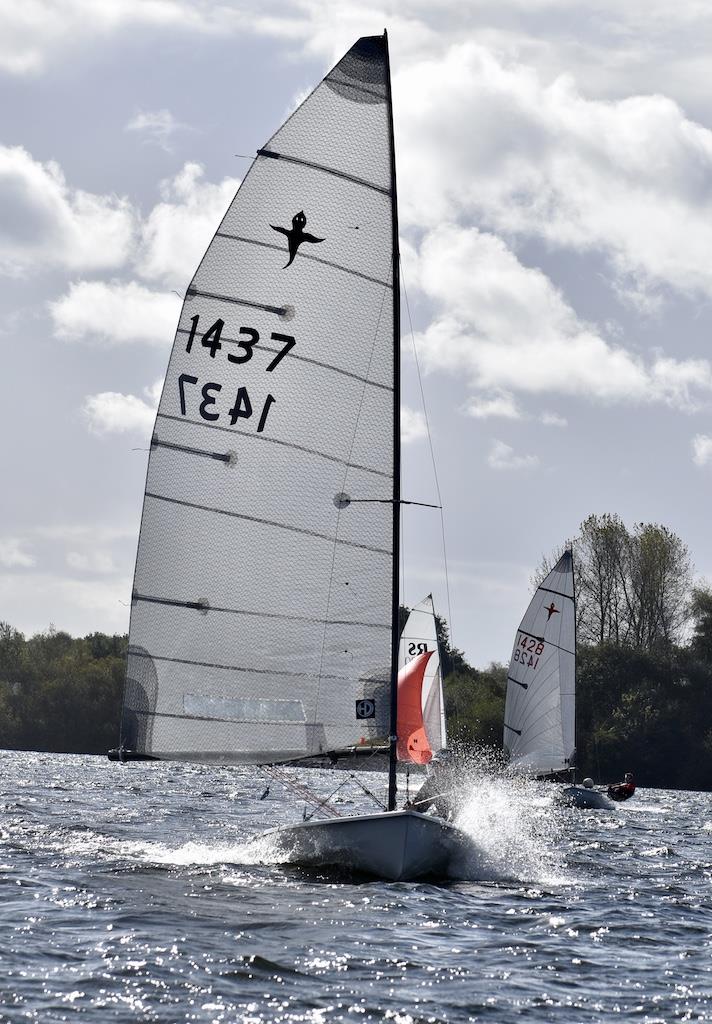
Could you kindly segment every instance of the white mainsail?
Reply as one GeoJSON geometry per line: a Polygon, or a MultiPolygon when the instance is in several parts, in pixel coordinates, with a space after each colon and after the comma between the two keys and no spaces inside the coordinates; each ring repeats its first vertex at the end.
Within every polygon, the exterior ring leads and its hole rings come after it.
{"type": "Polygon", "coordinates": [[[186,293],[152,437],[133,591],[121,747],[150,757],[226,763],[288,760],[383,739],[389,735],[394,599],[397,614],[397,543],[399,491],[398,292],[395,276],[397,231],[387,44],[384,36],[359,40],[259,152],[208,248],[186,293]]]}
{"type": "Polygon", "coordinates": [[[426,652],[433,652],[426,666],[422,689],[422,701],[423,719],[431,750],[437,752],[447,747],[447,736],[439,650],[432,594],[428,596],[412,608],[402,630],[399,647],[398,663],[399,671],[413,659],[426,652]]]}
{"type": "Polygon", "coordinates": [[[378,814],[344,817],[318,799],[325,821],[305,821],[268,833],[296,864],[350,868],[396,880],[443,873],[466,853],[468,837],[444,820],[396,807],[400,409],[398,227],[388,44],[385,35],[360,39],[259,153],[214,237],[186,294],[152,438],[135,575],[120,748],[109,756],[268,764],[389,739],[388,810],[378,814]]]}
{"type": "Polygon", "coordinates": [[[532,775],[543,775],[565,770],[572,765],[575,749],[575,599],[572,552],[567,550],[536,590],[517,632],[508,672],[504,725],[504,747],[514,768],[532,775]]]}

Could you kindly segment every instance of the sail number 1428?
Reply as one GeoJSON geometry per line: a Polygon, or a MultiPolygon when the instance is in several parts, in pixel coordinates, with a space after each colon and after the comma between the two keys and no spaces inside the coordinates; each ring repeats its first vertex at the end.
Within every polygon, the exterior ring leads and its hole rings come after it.
{"type": "Polygon", "coordinates": [[[518,662],[526,668],[536,669],[541,655],[544,649],[544,641],[520,632],[517,639],[517,644],[515,648],[513,657],[515,662],[518,662]]]}

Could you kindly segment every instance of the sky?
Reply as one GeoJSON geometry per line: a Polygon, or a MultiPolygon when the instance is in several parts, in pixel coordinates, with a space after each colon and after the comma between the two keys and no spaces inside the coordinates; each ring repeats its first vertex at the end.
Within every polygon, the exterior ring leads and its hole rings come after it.
{"type": "Polygon", "coordinates": [[[698,579],[712,579],[712,536],[709,527],[712,472],[712,100],[709,88],[712,6],[704,0],[452,0],[375,3],[344,0],[0,0],[0,618],[28,634],[53,626],[73,633],[126,632],[150,431],[184,290],[254,153],[358,37],[388,30],[392,64],[403,284],[403,498],[442,504],[448,570],[446,583],[440,513],[427,508],[404,508],[403,565],[405,603],[414,604],[430,591],[451,626],[452,640],[476,666],[507,658],[540,561],[568,540],[589,513],[618,513],[629,526],[641,521],[665,523],[688,544],[698,579]]]}

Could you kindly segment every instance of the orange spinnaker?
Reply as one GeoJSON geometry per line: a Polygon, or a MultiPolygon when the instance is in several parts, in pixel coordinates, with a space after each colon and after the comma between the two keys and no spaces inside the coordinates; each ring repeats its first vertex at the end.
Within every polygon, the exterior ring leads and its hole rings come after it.
{"type": "Polygon", "coordinates": [[[433,755],[425,730],[422,706],[422,687],[427,664],[433,652],[427,650],[402,667],[398,674],[397,737],[397,758],[401,761],[409,761],[419,764],[427,764],[433,755]]]}

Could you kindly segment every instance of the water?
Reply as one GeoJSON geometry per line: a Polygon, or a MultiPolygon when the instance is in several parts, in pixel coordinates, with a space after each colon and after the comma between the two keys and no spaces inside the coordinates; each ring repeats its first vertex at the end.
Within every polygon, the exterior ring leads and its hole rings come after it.
{"type": "MultiPolygon", "coordinates": [[[[712,795],[643,790],[628,804],[610,813],[555,809],[549,787],[482,778],[462,820],[480,843],[471,878],[439,884],[357,882],[309,877],[270,860],[270,846],[248,841],[265,827],[295,819],[301,810],[276,785],[261,803],[264,781],[256,770],[154,764],[121,767],[100,758],[0,752],[0,1021],[203,1022],[466,1022],[584,1022],[614,1019],[641,1023],[712,1020],[712,795]]],[[[365,796],[352,792],[339,809],[372,810],[365,796]]],[[[323,794],[334,786],[334,773],[310,773],[323,794]]],[[[372,774],[364,781],[380,788],[383,780],[372,774]]]]}

